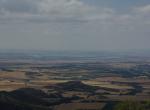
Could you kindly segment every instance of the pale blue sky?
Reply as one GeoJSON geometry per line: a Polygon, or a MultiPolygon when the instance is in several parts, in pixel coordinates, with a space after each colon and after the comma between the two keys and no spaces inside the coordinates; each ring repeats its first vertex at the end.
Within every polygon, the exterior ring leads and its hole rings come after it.
{"type": "Polygon", "coordinates": [[[0,49],[20,49],[50,50],[78,50],[89,51],[114,50],[145,49],[150,49],[150,30],[150,0],[0,0],[0,49]]]}

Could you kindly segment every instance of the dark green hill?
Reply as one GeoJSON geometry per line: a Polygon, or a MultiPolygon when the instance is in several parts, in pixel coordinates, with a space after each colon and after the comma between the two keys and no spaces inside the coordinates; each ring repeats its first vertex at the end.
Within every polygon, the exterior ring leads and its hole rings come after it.
{"type": "Polygon", "coordinates": [[[22,88],[24,89],[20,89],[10,92],[0,92],[0,110],[51,110],[51,106],[57,105],[63,103],[68,102],[73,99],[68,99],[61,96],[61,94],[57,93],[50,94],[46,94],[46,93],[40,90],[29,88],[22,88]]]}
{"type": "Polygon", "coordinates": [[[48,86],[48,88],[53,88],[59,91],[59,90],[66,91],[72,91],[87,92],[94,92],[99,89],[98,87],[87,85],[83,83],[80,81],[70,81],[68,82],[62,83],[51,86],[48,86]]]}

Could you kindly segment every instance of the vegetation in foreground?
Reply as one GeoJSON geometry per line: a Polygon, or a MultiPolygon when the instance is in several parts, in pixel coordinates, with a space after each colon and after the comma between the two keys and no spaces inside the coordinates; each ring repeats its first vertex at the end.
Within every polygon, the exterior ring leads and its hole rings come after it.
{"type": "MultiPolygon", "coordinates": [[[[10,92],[0,92],[0,109],[5,110],[54,110],[56,109],[53,107],[58,106],[55,108],[59,108],[63,106],[60,105],[65,104],[66,109],[67,108],[71,106],[69,105],[72,103],[76,103],[72,101],[79,101],[77,102],[80,106],[81,105],[87,104],[85,102],[81,102],[80,100],[81,99],[74,96],[72,97],[63,97],[61,93],[54,93],[48,94],[40,90],[29,88],[23,88],[25,89],[20,89],[10,92]]],[[[110,101],[106,101],[104,102],[99,102],[99,107],[101,107],[101,108],[97,109],[91,109],[94,110],[150,110],[150,101],[128,101],[120,102],[110,101]],[[104,104],[105,106],[103,106],[104,104]]],[[[94,108],[98,108],[97,107],[98,102],[86,102],[88,103],[94,104],[96,105],[92,105],[90,106],[94,106],[94,108]]],[[[64,84],[59,87],[64,87],[66,88],[68,84],[68,83],[72,85],[73,82],[69,82],[65,85],[64,84]]],[[[57,110],[64,110],[64,108],[61,108],[57,110]]],[[[89,87],[85,85],[84,85],[83,87],[89,87]]],[[[88,108],[85,110],[91,110],[90,108],[88,109],[88,108]]],[[[83,105],[81,108],[83,109],[83,105]]],[[[70,85],[69,88],[71,88],[70,85]]],[[[72,109],[75,110],[77,109],[72,109]]]]}
{"type": "Polygon", "coordinates": [[[150,110],[150,101],[144,102],[128,101],[124,101],[126,102],[121,102],[114,107],[114,110],[150,110]]]}

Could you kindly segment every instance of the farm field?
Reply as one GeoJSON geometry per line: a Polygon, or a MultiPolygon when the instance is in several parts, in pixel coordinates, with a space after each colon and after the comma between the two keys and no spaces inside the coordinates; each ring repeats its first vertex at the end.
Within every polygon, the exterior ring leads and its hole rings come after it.
{"type": "Polygon", "coordinates": [[[100,110],[106,105],[103,103],[71,103],[67,104],[64,104],[54,107],[54,110],[84,110],[82,109],[86,110],[84,109],[89,110],[100,110]]]}
{"type": "Polygon", "coordinates": [[[54,110],[106,110],[108,106],[113,108],[117,103],[129,100],[141,102],[145,102],[149,101],[150,97],[150,62],[146,61],[142,61],[139,59],[134,59],[133,61],[127,57],[125,60],[121,58],[113,59],[108,59],[104,61],[103,59],[96,61],[92,59],[75,59],[47,60],[45,61],[41,59],[37,60],[30,60],[27,58],[23,60],[16,58],[16,60],[11,59],[7,60],[0,59],[0,104],[5,103],[5,98],[7,99],[9,104],[13,106],[17,103],[22,103],[26,102],[26,106],[37,109],[47,110],[47,108],[54,110]],[[29,98],[24,97],[32,97],[33,101],[29,98]]]}

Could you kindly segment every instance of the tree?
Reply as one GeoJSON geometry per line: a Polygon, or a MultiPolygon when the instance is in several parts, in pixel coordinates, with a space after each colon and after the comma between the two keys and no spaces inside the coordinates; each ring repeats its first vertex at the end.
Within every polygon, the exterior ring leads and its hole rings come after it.
{"type": "Polygon", "coordinates": [[[114,109],[115,110],[148,110],[149,106],[148,108],[148,104],[135,101],[124,101],[126,102],[122,102],[116,105],[114,109]]]}

